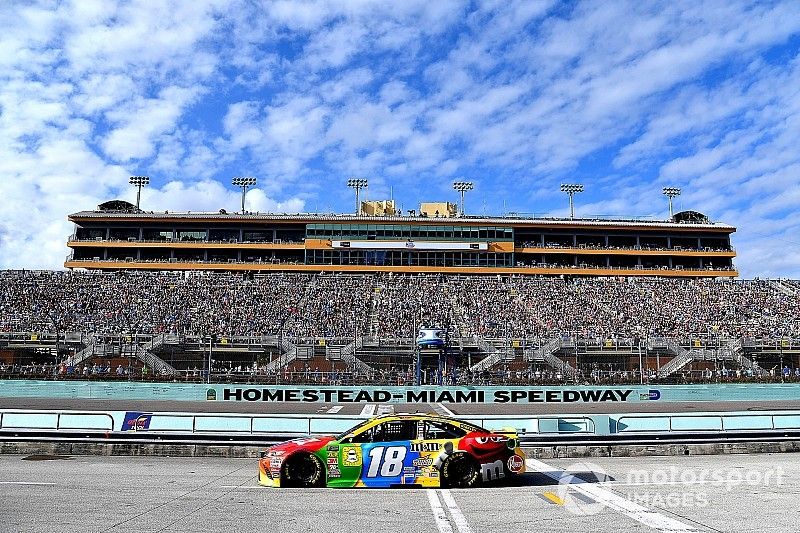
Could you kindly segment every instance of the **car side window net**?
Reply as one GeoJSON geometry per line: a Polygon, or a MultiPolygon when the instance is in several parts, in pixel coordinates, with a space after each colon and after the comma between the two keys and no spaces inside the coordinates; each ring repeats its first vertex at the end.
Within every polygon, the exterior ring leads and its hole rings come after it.
{"type": "Polygon", "coordinates": [[[416,439],[416,421],[410,420],[400,420],[396,421],[390,421],[377,425],[362,433],[353,437],[352,442],[356,443],[389,442],[411,440],[416,439]]]}

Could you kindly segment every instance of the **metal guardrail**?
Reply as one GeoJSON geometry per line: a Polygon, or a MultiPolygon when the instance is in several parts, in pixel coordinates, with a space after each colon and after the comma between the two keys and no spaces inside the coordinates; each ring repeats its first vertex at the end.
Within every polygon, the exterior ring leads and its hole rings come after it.
{"type": "Polygon", "coordinates": [[[69,411],[55,412],[19,410],[5,410],[0,412],[0,429],[7,430],[53,430],[58,431],[81,430],[97,430],[112,431],[114,427],[114,418],[112,414],[100,412],[87,412],[69,411]]]}
{"type": "Polygon", "coordinates": [[[661,416],[653,415],[624,415],[615,419],[615,433],[634,433],[708,431],[724,433],[731,431],[771,431],[800,430],[800,412],[774,413],[764,412],[756,414],[742,414],[738,413],[728,414],[702,414],[661,416]]]}
{"type": "MultiPolygon", "coordinates": [[[[51,432],[53,437],[77,431],[112,432],[117,435],[144,433],[152,436],[225,437],[289,438],[298,436],[340,433],[370,417],[357,415],[277,414],[273,415],[247,414],[146,413],[141,415],[150,419],[146,429],[139,429],[135,423],[129,431],[122,431],[127,412],[19,410],[1,410],[0,415],[0,432],[20,434],[45,431],[51,432]]],[[[514,428],[523,440],[564,435],[591,437],[639,434],[651,436],[696,433],[713,433],[723,436],[730,433],[800,431],[800,411],[743,413],[651,414],[537,416],[519,415],[498,416],[484,415],[460,417],[465,420],[490,429],[514,428]]]]}

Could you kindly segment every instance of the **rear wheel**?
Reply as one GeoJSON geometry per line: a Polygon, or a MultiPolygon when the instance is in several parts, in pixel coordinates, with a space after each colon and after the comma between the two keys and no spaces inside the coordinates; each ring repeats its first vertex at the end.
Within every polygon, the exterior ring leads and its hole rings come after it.
{"type": "Polygon", "coordinates": [[[441,468],[441,477],[443,486],[457,488],[466,488],[473,487],[479,484],[481,475],[477,463],[468,455],[464,453],[458,453],[447,458],[441,468]]]}
{"type": "Polygon", "coordinates": [[[282,470],[281,485],[288,487],[298,487],[302,488],[319,487],[324,486],[325,479],[323,463],[314,455],[303,453],[290,457],[284,464],[282,470]]]}

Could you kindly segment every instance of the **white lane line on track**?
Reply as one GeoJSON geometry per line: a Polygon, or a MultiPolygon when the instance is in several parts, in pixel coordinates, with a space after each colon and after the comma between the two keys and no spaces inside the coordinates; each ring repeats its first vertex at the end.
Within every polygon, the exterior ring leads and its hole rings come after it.
{"type": "Polygon", "coordinates": [[[439,533],[453,533],[453,529],[450,523],[446,513],[435,490],[431,489],[426,490],[426,491],[439,533]]]}
{"type": "Polygon", "coordinates": [[[450,417],[454,417],[456,415],[441,403],[435,403],[437,404],[433,404],[434,409],[436,413],[442,415],[450,417]]]}
{"type": "Polygon", "coordinates": [[[330,408],[327,412],[329,414],[335,414],[342,410],[344,406],[340,405],[338,405],[330,408]]]}
{"type": "MultiPolygon", "coordinates": [[[[589,497],[595,501],[636,521],[663,533],[688,532],[698,531],[694,527],[672,518],[650,510],[642,506],[615,494],[601,486],[593,483],[568,483],[571,490],[589,497]]],[[[558,482],[568,476],[563,469],[556,468],[534,459],[526,459],[527,471],[537,471],[558,482]]]]}
{"type": "Polygon", "coordinates": [[[36,482],[14,481],[0,481],[0,485],[21,485],[44,486],[52,486],[57,484],[54,482],[36,482]]]}
{"type": "Polygon", "coordinates": [[[361,413],[359,414],[362,416],[371,417],[375,414],[376,405],[372,404],[366,404],[362,409],[361,413]]]}
{"type": "Polygon", "coordinates": [[[447,506],[460,533],[473,533],[466,519],[456,503],[452,495],[449,490],[442,490],[441,493],[444,501],[447,506]]]}

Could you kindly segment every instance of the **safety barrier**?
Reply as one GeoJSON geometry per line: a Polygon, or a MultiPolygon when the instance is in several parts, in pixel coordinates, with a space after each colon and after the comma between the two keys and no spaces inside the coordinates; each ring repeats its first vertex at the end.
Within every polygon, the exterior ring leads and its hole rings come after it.
{"type": "Polygon", "coordinates": [[[114,416],[110,413],[86,412],[66,412],[18,411],[9,410],[0,412],[0,429],[9,430],[52,430],[59,431],[82,430],[93,430],[112,431],[114,427],[114,416]]]}
{"type": "MultiPolygon", "coordinates": [[[[154,436],[206,436],[216,440],[229,437],[288,438],[304,435],[334,434],[344,432],[368,417],[352,415],[283,414],[277,415],[165,413],[136,413],[121,411],[95,412],[81,411],[0,410],[0,431],[4,434],[47,433],[54,437],[81,432],[103,432],[117,435],[148,434],[154,436]]],[[[568,415],[564,416],[468,416],[464,420],[492,429],[514,428],[523,440],[559,436],[573,436],[578,439],[602,436],[670,435],[694,433],[715,433],[721,436],[733,434],[800,431],[800,411],[777,411],[754,414],[746,412],[677,414],[568,415]]]]}
{"type": "Polygon", "coordinates": [[[686,415],[624,415],[610,418],[615,421],[615,433],[703,431],[723,432],[730,431],[759,431],[796,430],[800,429],[800,413],[789,412],[753,414],[735,413],[714,414],[710,413],[686,415]]]}

